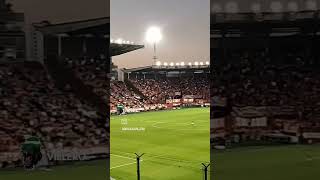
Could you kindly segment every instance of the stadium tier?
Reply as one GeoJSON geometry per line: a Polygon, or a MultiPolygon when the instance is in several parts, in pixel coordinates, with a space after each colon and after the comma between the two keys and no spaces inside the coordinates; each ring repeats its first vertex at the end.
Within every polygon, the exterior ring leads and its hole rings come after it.
{"type": "Polygon", "coordinates": [[[1,92],[1,126],[0,130],[1,134],[0,163],[1,167],[18,165],[21,163],[20,146],[23,141],[25,136],[35,133],[43,140],[48,151],[61,148],[68,149],[76,148],[83,149],[106,145],[108,136],[104,118],[95,108],[76,97],[73,91],[67,86],[63,89],[57,88],[52,80],[46,72],[45,68],[40,63],[32,62],[18,62],[20,63],[0,64],[0,74],[2,87],[1,92]]]}
{"type": "Polygon", "coordinates": [[[300,179],[316,179],[318,175],[316,168],[320,162],[318,158],[319,154],[320,130],[320,100],[319,91],[320,87],[319,74],[320,67],[319,50],[320,41],[319,40],[320,30],[318,25],[320,21],[318,10],[305,9],[305,3],[316,5],[315,1],[311,0],[305,1],[253,1],[249,0],[229,6],[229,11],[219,11],[218,5],[229,3],[215,0],[214,10],[211,14],[211,63],[214,68],[210,77],[211,87],[211,157],[215,166],[211,166],[212,172],[216,179],[234,180],[232,179],[291,179],[299,176],[300,179]],[[290,3],[298,3],[297,10],[287,9],[290,3]],[[251,6],[256,10],[242,8],[246,5],[251,6]]]}
{"type": "Polygon", "coordinates": [[[319,42],[320,29],[317,25],[320,21],[317,11],[303,11],[292,13],[239,13],[235,16],[227,13],[211,13],[211,53],[215,69],[211,76],[212,120],[212,139],[224,144],[226,140],[236,142],[257,141],[261,142],[270,141],[280,141],[288,143],[312,143],[320,141],[319,86],[319,42]]]}
{"type": "Polygon", "coordinates": [[[276,139],[289,143],[307,142],[311,143],[320,140],[319,103],[319,80],[318,69],[320,64],[318,52],[319,42],[319,27],[314,25],[319,23],[318,11],[304,11],[294,13],[296,18],[292,19],[285,13],[261,13],[258,20],[254,18],[258,14],[252,13],[241,13],[233,18],[227,12],[223,18],[219,18],[219,13],[212,13],[211,30],[211,52],[215,70],[211,77],[212,83],[211,91],[212,105],[212,138],[220,141],[226,138],[234,142],[251,140],[255,141],[276,139]]]}
{"type": "Polygon", "coordinates": [[[43,156],[48,158],[46,165],[53,165],[58,162],[86,160],[98,158],[107,158],[109,151],[108,147],[109,141],[109,125],[106,120],[107,116],[106,111],[108,107],[108,75],[110,68],[108,36],[109,30],[109,18],[98,18],[88,20],[58,24],[53,24],[46,22],[33,25],[36,31],[35,35],[42,38],[36,38],[37,48],[36,52],[43,52],[42,56],[36,56],[30,59],[1,60],[0,65],[0,75],[1,83],[0,96],[1,100],[0,107],[0,167],[12,167],[21,166],[23,161],[21,153],[21,146],[27,136],[35,135],[41,139],[44,152],[43,156]]]}
{"type": "Polygon", "coordinates": [[[189,68],[167,68],[169,69],[149,66],[151,67],[146,67],[130,69],[124,69],[123,72],[124,81],[119,81],[113,80],[111,83],[111,97],[110,101],[111,107],[111,112],[115,113],[117,104],[124,104],[128,112],[131,111],[135,112],[171,108],[182,105],[189,106],[195,105],[202,106],[208,105],[209,101],[209,88],[208,83],[209,71],[209,67],[189,68]]]}

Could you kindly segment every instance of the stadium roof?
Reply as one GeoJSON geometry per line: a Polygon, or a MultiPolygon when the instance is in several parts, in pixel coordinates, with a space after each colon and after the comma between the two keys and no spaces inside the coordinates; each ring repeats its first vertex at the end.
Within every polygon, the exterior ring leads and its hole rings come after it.
{"type": "MultiPolygon", "coordinates": [[[[62,23],[54,24],[49,23],[51,22],[44,21],[39,23],[35,23],[33,24],[36,29],[41,32],[45,35],[58,35],[81,36],[91,35],[98,36],[102,36],[106,38],[110,38],[110,18],[108,17],[101,17],[103,18],[98,18],[78,21],[62,23]]],[[[130,52],[139,49],[144,48],[144,46],[142,45],[126,44],[110,43],[110,50],[111,56],[115,56],[130,52]]]]}
{"type": "Polygon", "coordinates": [[[214,0],[211,4],[211,13],[219,13],[217,12],[226,13],[234,13],[259,12],[280,12],[301,11],[314,10],[318,10],[320,9],[320,5],[318,0],[263,0],[234,0],[230,1],[222,0],[214,0]]]}
{"type": "Polygon", "coordinates": [[[248,33],[253,32],[257,32],[267,34],[270,36],[285,36],[299,34],[311,34],[319,31],[318,26],[320,22],[320,12],[316,11],[300,11],[302,12],[290,13],[263,13],[259,14],[251,13],[225,14],[216,14],[212,16],[211,21],[211,25],[210,30],[211,38],[221,38],[223,33],[227,37],[240,37],[244,36],[248,33]]]}
{"type": "Polygon", "coordinates": [[[126,44],[122,44],[112,43],[111,42],[110,47],[111,56],[116,56],[127,53],[133,51],[144,48],[144,45],[138,45],[126,44]]]}
{"type": "Polygon", "coordinates": [[[110,18],[108,17],[101,17],[103,18],[98,18],[79,21],[55,24],[50,24],[49,22],[45,22],[37,23],[33,24],[35,28],[41,32],[45,35],[49,35],[66,34],[71,36],[74,35],[80,35],[89,34],[101,36],[109,37],[110,31],[110,18]]]}
{"type": "Polygon", "coordinates": [[[145,67],[140,67],[127,69],[123,69],[123,71],[127,73],[141,71],[151,70],[152,68],[152,66],[143,66],[145,67]]]}
{"type": "Polygon", "coordinates": [[[187,66],[177,66],[169,67],[171,66],[165,67],[151,66],[138,67],[136,68],[124,69],[122,70],[126,73],[141,72],[159,72],[168,71],[166,72],[173,71],[186,71],[190,72],[203,71],[210,71],[210,67],[206,65],[202,66],[191,66],[193,67],[187,66]]]}

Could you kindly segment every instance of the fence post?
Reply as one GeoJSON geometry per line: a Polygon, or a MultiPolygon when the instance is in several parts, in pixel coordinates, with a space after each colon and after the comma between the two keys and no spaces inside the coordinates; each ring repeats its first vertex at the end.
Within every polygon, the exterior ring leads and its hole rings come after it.
{"type": "Polygon", "coordinates": [[[210,165],[210,163],[206,165],[207,164],[202,163],[202,164],[204,168],[203,167],[204,173],[204,174],[205,179],[203,180],[208,180],[208,168],[210,165]]]}
{"type": "Polygon", "coordinates": [[[144,154],[144,153],[140,155],[139,155],[136,153],[135,153],[137,161],[137,180],[140,180],[140,159],[144,154]]]}

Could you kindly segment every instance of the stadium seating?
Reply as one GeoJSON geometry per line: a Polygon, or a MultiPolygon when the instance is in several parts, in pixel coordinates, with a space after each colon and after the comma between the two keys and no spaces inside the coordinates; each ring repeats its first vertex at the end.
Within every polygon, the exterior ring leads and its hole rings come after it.
{"type": "MultiPolygon", "coordinates": [[[[16,153],[20,151],[20,144],[24,141],[24,136],[36,133],[43,141],[48,150],[55,148],[89,148],[95,146],[103,146],[108,143],[106,140],[109,135],[105,123],[105,119],[97,112],[95,108],[84,102],[74,95],[73,90],[67,86],[62,89],[57,88],[44,67],[40,63],[32,62],[18,62],[16,63],[8,63],[0,64],[0,96],[1,100],[0,105],[0,151],[1,155],[9,152],[16,153]]],[[[19,157],[14,161],[20,161],[19,157]]],[[[6,161],[1,156],[1,160],[6,161]]]]}
{"type": "MultiPolygon", "coordinates": [[[[303,132],[318,132],[318,130],[310,130],[320,126],[320,122],[318,110],[320,107],[320,101],[319,90],[320,84],[318,70],[320,65],[315,63],[314,58],[304,56],[305,53],[303,49],[298,50],[293,50],[283,51],[272,54],[262,50],[251,51],[249,52],[244,50],[235,52],[231,51],[228,52],[228,61],[223,64],[216,63],[216,76],[213,81],[211,91],[212,98],[223,97],[228,99],[227,111],[234,122],[240,122],[242,118],[250,119],[265,116],[268,120],[268,127],[269,132],[280,132],[290,134],[299,135],[299,128],[303,128],[303,132]]],[[[233,133],[247,132],[249,134],[255,130],[261,134],[267,133],[259,127],[249,127],[245,129],[242,124],[238,126],[233,126],[233,133]]]]}
{"type": "Polygon", "coordinates": [[[184,95],[188,95],[199,96],[204,99],[209,99],[209,89],[208,82],[207,78],[203,77],[191,77],[187,78],[180,78],[154,79],[133,79],[131,80],[142,93],[148,98],[146,102],[152,104],[165,103],[165,99],[172,99],[177,96],[176,92],[180,92],[182,94],[178,96],[184,95]]]}
{"type": "Polygon", "coordinates": [[[160,107],[162,104],[166,104],[166,99],[174,99],[175,97],[180,98],[185,95],[190,95],[198,97],[207,101],[208,102],[210,98],[209,95],[209,86],[208,79],[200,74],[199,76],[178,78],[153,79],[151,78],[130,78],[128,83],[132,84],[135,88],[133,89],[128,86],[126,82],[116,81],[111,81],[111,88],[110,105],[111,109],[115,108],[118,103],[123,104],[129,108],[141,108],[145,107],[156,106],[160,107]],[[134,92],[136,88],[140,92],[134,92]],[[175,94],[178,92],[182,94],[179,95],[175,94]]]}

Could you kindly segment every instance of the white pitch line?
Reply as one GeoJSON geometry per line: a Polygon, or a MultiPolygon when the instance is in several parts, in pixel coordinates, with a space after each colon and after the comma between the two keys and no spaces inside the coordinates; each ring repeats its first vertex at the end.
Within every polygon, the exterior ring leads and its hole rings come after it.
{"type": "MultiPolygon", "coordinates": [[[[113,169],[121,167],[130,165],[135,164],[137,163],[136,162],[130,163],[129,163],[117,166],[109,168],[112,169],[113,169]]],[[[139,161],[142,162],[144,160],[139,161]]]]}
{"type": "MultiPolygon", "coordinates": [[[[121,167],[130,165],[135,164],[136,164],[136,162],[132,162],[132,163],[123,164],[118,166],[112,167],[109,169],[113,169],[121,167]]],[[[136,160],[136,159],[124,156],[113,154],[109,154],[113,156],[129,159],[132,160],[136,160]]],[[[142,159],[141,162],[143,161],[142,159]]]]}
{"type": "Polygon", "coordinates": [[[134,160],[136,159],[124,156],[113,154],[110,155],[114,156],[128,159],[134,160]]]}
{"type": "MultiPolygon", "coordinates": [[[[160,127],[156,125],[161,124],[167,124],[170,122],[158,122],[153,124],[152,123],[152,127],[160,129],[167,129],[172,130],[172,128],[167,128],[171,126],[169,125],[170,126],[160,127]]],[[[180,129],[178,128],[180,126],[176,126],[177,128],[174,128],[174,130],[181,131],[203,131],[208,129],[193,129],[195,128],[191,129],[192,128],[188,129],[180,129]]],[[[174,123],[170,125],[172,126],[171,127],[177,124],[184,124],[188,125],[190,123],[174,123]]],[[[200,121],[200,123],[201,125],[201,122],[205,122],[204,121],[200,121]]]]}
{"type": "Polygon", "coordinates": [[[129,163],[117,166],[109,168],[112,169],[118,168],[121,167],[126,166],[137,163],[136,162],[130,163],[129,163]]]}
{"type": "Polygon", "coordinates": [[[167,122],[157,122],[153,124],[152,123],[152,127],[157,128],[162,128],[155,125],[159,124],[163,123],[162,124],[167,122]]]}

